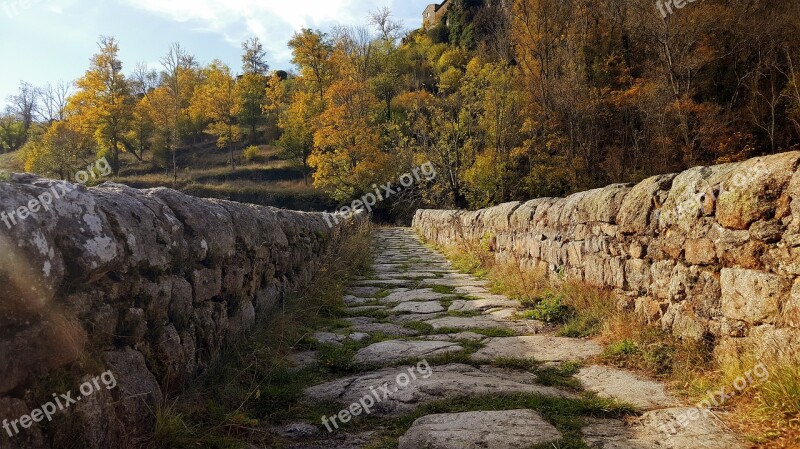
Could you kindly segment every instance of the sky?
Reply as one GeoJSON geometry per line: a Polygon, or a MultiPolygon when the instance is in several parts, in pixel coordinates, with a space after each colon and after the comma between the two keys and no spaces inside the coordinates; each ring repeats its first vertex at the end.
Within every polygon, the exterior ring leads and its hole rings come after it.
{"type": "Polygon", "coordinates": [[[115,36],[119,42],[124,71],[129,74],[140,61],[156,69],[171,42],[178,42],[202,64],[218,58],[237,71],[241,65],[241,42],[252,36],[258,36],[263,41],[271,69],[292,69],[287,43],[296,30],[305,27],[327,31],[333,24],[362,25],[367,23],[369,12],[385,6],[391,8],[395,17],[408,29],[418,28],[421,24],[422,12],[430,0],[115,0],[0,0],[0,105],[5,105],[7,97],[15,93],[22,80],[37,86],[64,81],[73,81],[84,74],[101,35],[115,36]]]}

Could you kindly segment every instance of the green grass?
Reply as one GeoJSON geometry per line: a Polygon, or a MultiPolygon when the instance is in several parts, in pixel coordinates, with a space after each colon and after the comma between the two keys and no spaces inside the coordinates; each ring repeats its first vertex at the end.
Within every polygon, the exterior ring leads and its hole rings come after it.
{"type": "Polygon", "coordinates": [[[536,370],[537,382],[542,385],[575,391],[581,391],[582,387],[579,380],[573,376],[581,369],[581,364],[577,362],[565,362],[557,366],[540,367],[536,370]]]}
{"type": "Polygon", "coordinates": [[[428,323],[420,321],[410,321],[403,323],[403,326],[409,329],[416,331],[421,335],[430,335],[438,333],[433,327],[433,326],[428,323]]]}
{"type": "Polygon", "coordinates": [[[455,288],[450,286],[432,285],[431,288],[435,293],[442,294],[454,294],[455,292],[455,288]]]}

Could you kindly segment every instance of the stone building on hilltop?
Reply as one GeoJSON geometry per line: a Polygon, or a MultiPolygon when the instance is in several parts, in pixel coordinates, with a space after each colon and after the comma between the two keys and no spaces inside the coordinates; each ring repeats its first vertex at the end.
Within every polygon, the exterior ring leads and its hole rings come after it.
{"type": "Polygon", "coordinates": [[[439,24],[444,17],[450,5],[451,0],[445,0],[440,4],[431,4],[427,6],[423,13],[423,26],[426,30],[434,27],[439,24]]]}

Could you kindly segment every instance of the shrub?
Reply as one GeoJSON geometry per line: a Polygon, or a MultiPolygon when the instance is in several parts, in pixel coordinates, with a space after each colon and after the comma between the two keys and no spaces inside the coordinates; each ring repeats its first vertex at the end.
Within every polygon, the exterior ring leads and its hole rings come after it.
{"type": "Polygon", "coordinates": [[[245,160],[249,161],[253,161],[254,160],[259,156],[260,152],[260,151],[259,147],[255,146],[249,146],[244,149],[244,156],[245,160]]]}
{"type": "Polygon", "coordinates": [[[539,299],[539,300],[530,312],[531,317],[547,323],[557,323],[561,324],[565,323],[575,316],[575,310],[564,303],[564,294],[551,291],[546,291],[539,299]]]}

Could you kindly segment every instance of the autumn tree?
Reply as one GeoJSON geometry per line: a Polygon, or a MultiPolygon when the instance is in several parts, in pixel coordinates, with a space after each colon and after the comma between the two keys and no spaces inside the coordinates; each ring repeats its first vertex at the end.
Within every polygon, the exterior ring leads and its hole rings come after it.
{"type": "Polygon", "coordinates": [[[323,110],[323,106],[313,89],[302,79],[283,80],[276,74],[271,77],[268,84],[267,95],[268,100],[264,107],[265,112],[275,114],[281,134],[275,143],[283,150],[281,155],[302,167],[306,184],[312,171],[309,161],[314,145],[314,135],[319,117],[323,110]]]}
{"type": "Polygon", "coordinates": [[[243,43],[242,67],[243,73],[238,82],[238,92],[240,96],[241,109],[239,120],[242,126],[249,130],[249,139],[251,144],[256,144],[258,139],[258,127],[264,123],[265,119],[263,108],[266,100],[265,93],[267,86],[267,73],[269,66],[266,61],[266,53],[263,49],[263,45],[256,36],[243,43]]]}
{"type": "Polygon", "coordinates": [[[70,180],[74,173],[92,162],[95,158],[97,140],[93,136],[74,126],[72,122],[58,121],[52,124],[43,135],[34,137],[23,149],[25,164],[25,171],[34,172],[44,175],[51,175],[64,180],[70,180]]]}
{"type": "Polygon", "coordinates": [[[119,174],[120,164],[119,152],[123,149],[122,138],[130,129],[134,102],[130,90],[130,86],[122,72],[122,63],[118,56],[119,48],[115,38],[103,36],[99,43],[100,51],[92,57],[90,69],[76,82],[77,92],[69,99],[70,120],[74,121],[83,132],[88,132],[94,135],[101,152],[110,152],[112,164],[115,174],[119,174]]]}
{"type": "Polygon", "coordinates": [[[203,81],[196,90],[191,102],[192,111],[202,111],[211,121],[205,131],[217,138],[217,148],[228,148],[231,170],[235,169],[235,164],[233,148],[235,143],[241,139],[241,133],[237,122],[237,118],[241,112],[241,95],[238,91],[238,87],[229,67],[218,60],[213,62],[203,70],[203,81]]]}
{"type": "Polygon", "coordinates": [[[326,34],[305,28],[295,34],[288,44],[293,56],[292,61],[300,70],[301,76],[311,84],[320,101],[324,101],[325,91],[331,84],[334,74],[334,68],[331,59],[333,52],[333,46],[326,34]]]}
{"type": "Polygon", "coordinates": [[[0,116],[0,152],[4,153],[18,150],[23,146],[27,138],[27,133],[24,127],[24,123],[12,114],[4,114],[0,116]]]}

